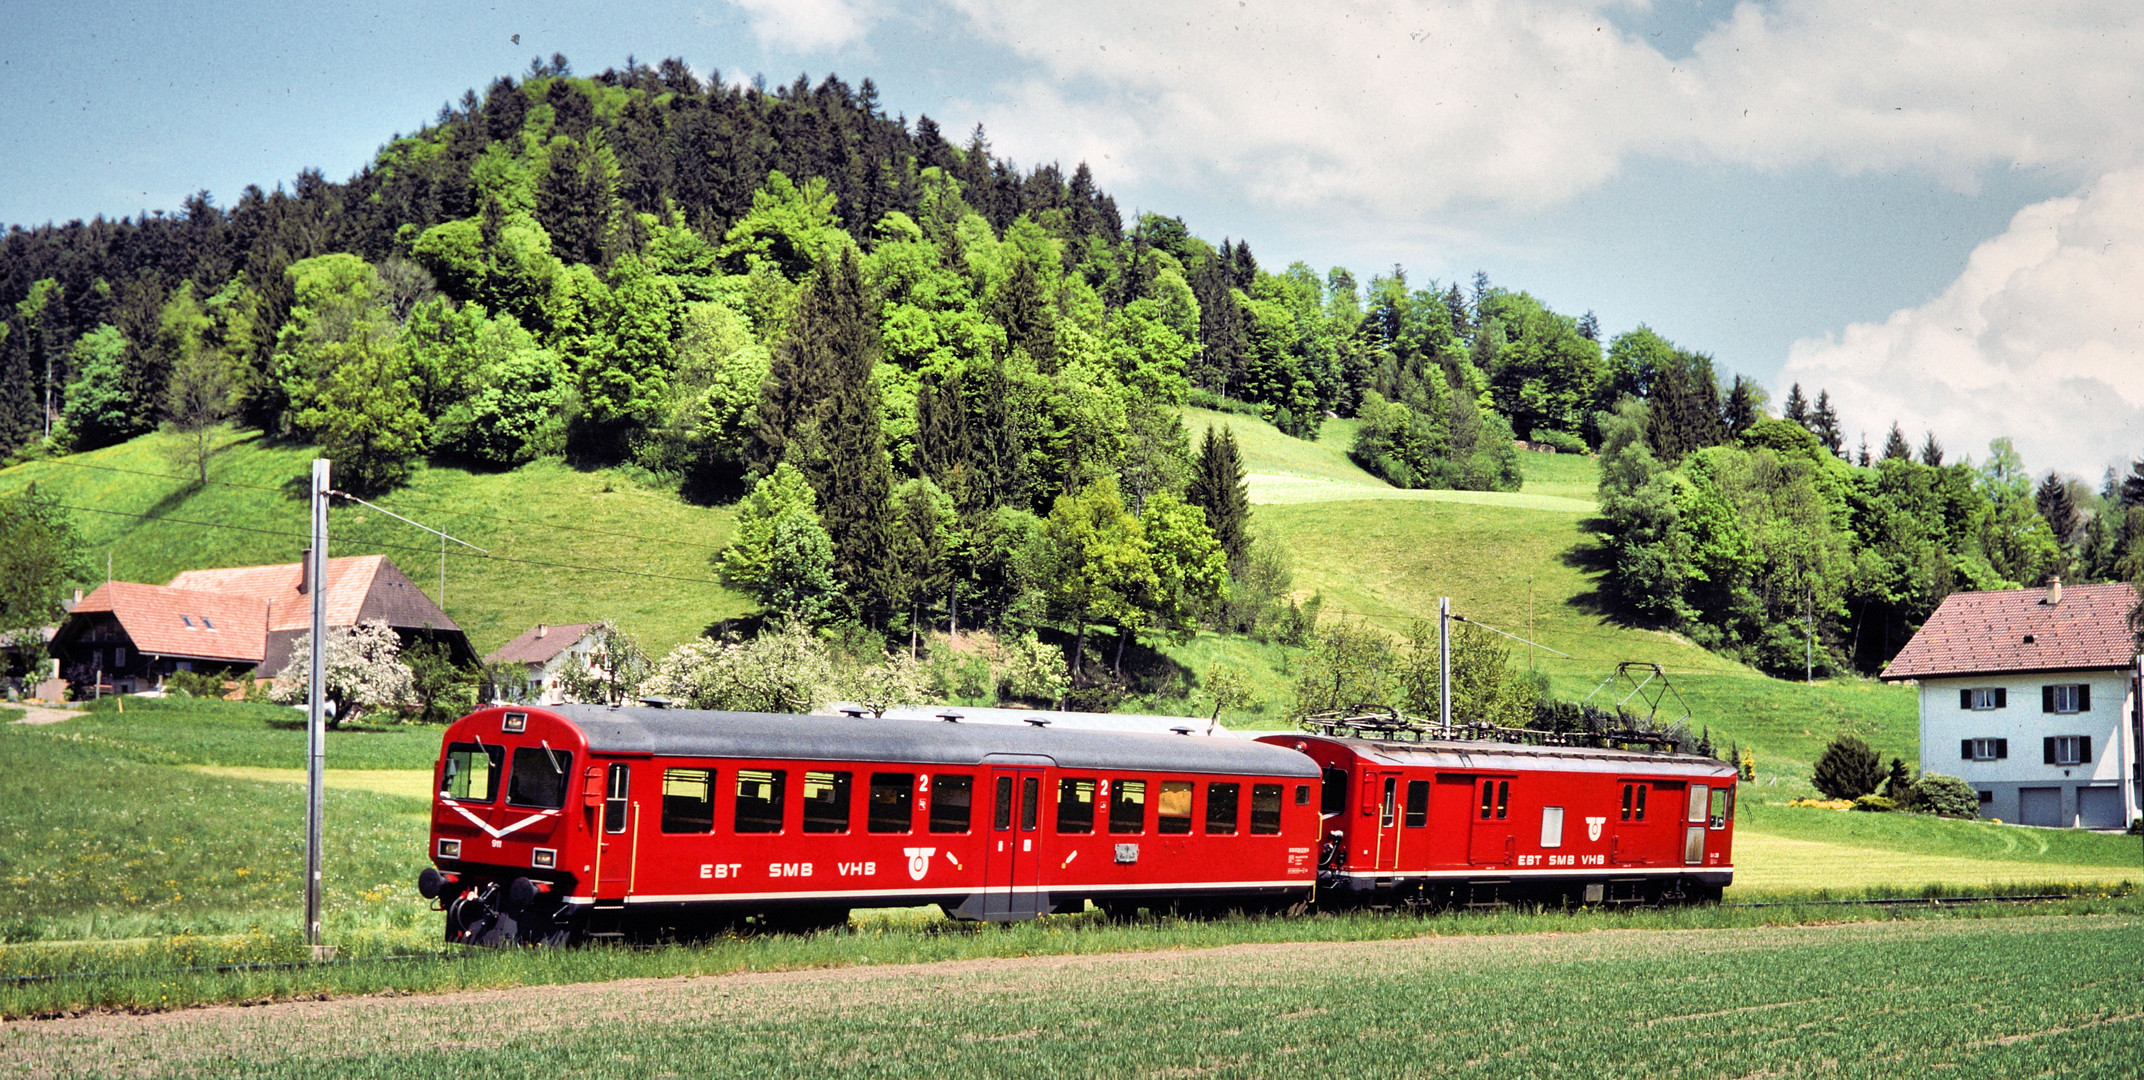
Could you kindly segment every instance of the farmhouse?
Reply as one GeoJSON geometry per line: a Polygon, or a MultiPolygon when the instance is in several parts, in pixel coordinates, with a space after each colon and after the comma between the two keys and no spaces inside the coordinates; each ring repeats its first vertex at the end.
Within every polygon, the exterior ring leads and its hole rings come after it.
{"type": "Polygon", "coordinates": [[[1881,675],[1887,681],[1918,681],[1922,771],[1960,776],[1979,791],[1982,816],[2033,825],[2107,829],[2123,827],[2139,813],[2138,730],[2138,648],[2129,623],[2139,595],[2125,583],[2063,587],[2057,578],[2045,589],[1949,595],[1881,675]]]}
{"type": "Polygon", "coordinates": [[[484,658],[486,665],[502,668],[496,693],[504,699],[530,704],[555,705],[567,701],[561,678],[570,668],[584,675],[591,671],[591,657],[598,649],[598,631],[604,627],[602,623],[554,625],[538,624],[484,658]]]}
{"type": "MultiPolygon", "coordinates": [[[[310,630],[311,588],[303,562],[285,564],[185,571],[165,585],[110,581],[73,603],[50,646],[79,697],[103,687],[106,692],[129,693],[161,686],[164,677],[179,670],[237,673],[251,668],[261,677],[272,675],[289,663],[293,641],[310,630]]],[[[422,637],[447,645],[457,663],[473,662],[474,655],[463,631],[387,558],[375,555],[329,559],[326,568],[327,624],[341,628],[379,619],[396,629],[406,645],[422,637]]]]}

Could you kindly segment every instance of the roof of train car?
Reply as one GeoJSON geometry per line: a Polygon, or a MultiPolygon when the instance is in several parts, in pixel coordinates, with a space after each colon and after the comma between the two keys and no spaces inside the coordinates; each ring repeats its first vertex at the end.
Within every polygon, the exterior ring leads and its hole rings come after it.
{"type": "Polygon", "coordinates": [[[1387,765],[1467,770],[1555,771],[1598,772],[1603,770],[1673,776],[1720,776],[1734,773],[1734,765],[1697,755],[1569,746],[1541,746],[1461,740],[1408,743],[1304,734],[1298,738],[1343,746],[1365,758],[1387,765]]]}
{"type": "Polygon", "coordinates": [[[547,708],[582,729],[592,751],[680,756],[876,761],[941,765],[1040,764],[1045,760],[1062,768],[1302,776],[1318,776],[1317,764],[1290,749],[1244,740],[951,723],[923,723],[902,720],[564,704],[547,708]]]}

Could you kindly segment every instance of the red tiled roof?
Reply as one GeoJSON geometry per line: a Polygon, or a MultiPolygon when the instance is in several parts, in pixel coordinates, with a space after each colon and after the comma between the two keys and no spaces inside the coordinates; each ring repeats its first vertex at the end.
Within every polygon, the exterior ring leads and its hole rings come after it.
{"type": "Polygon", "coordinates": [[[509,663],[547,663],[574,644],[598,623],[556,625],[538,624],[486,657],[486,664],[509,663]]]}
{"type": "Polygon", "coordinates": [[[1949,595],[1880,676],[1887,680],[1953,675],[2127,667],[2137,660],[2137,642],[2129,627],[2129,616],[2138,604],[2138,594],[2130,585],[2118,584],[2063,586],[2060,604],[2047,604],[2048,588],[1949,595]]]}
{"type": "MultiPolygon", "coordinates": [[[[396,626],[418,628],[427,625],[439,630],[460,629],[383,555],[329,558],[326,569],[327,624],[347,627],[376,617],[396,626]]],[[[174,588],[238,595],[262,600],[269,605],[268,631],[309,630],[310,626],[310,599],[298,589],[303,570],[300,562],[274,565],[183,571],[169,583],[174,588]]]]}
{"type": "Polygon", "coordinates": [[[151,655],[257,663],[263,660],[269,604],[257,598],[136,583],[114,581],[98,587],[73,608],[71,616],[109,611],[119,622],[136,650],[151,655]]]}

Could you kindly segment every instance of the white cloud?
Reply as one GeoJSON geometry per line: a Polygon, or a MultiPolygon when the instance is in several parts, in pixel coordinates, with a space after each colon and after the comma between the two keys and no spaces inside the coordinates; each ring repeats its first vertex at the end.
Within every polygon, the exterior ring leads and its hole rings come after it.
{"type": "Polygon", "coordinates": [[[1266,207],[1386,218],[1460,204],[1532,208],[1566,199],[1611,177],[1634,154],[1775,168],[1817,161],[1845,171],[1918,169],[1964,188],[1987,166],[2050,166],[2082,179],[2139,158],[2144,71],[2128,9],[1980,0],[1912,7],[1904,0],[1796,0],[1739,6],[1678,61],[1613,26],[1602,3],[1579,0],[1439,0],[1404,4],[1256,2],[1062,4],[1061,0],[945,0],[967,16],[975,31],[1039,65],[1036,75],[1003,90],[984,115],[1000,147],[1026,158],[1062,157],[1064,129],[1112,132],[1114,169],[1095,165],[1108,181],[1134,173],[1206,185],[1266,207]]]}
{"type": "Polygon", "coordinates": [[[764,46],[786,48],[808,52],[836,49],[861,39],[876,15],[863,5],[845,0],[731,0],[749,16],[755,34],[764,46]]]}
{"type": "Polygon", "coordinates": [[[1878,445],[1894,418],[1914,437],[1931,428],[1952,452],[1983,456],[1988,439],[2008,434],[2033,469],[2061,468],[2095,481],[2106,466],[2144,452],[2144,287],[2144,167],[2108,173],[2081,196],[2038,203],[2018,212],[2007,231],[1977,247],[1963,273],[1942,295],[1919,307],[1895,312],[1881,324],[1852,324],[1839,336],[1796,343],[1778,380],[1781,389],[1798,380],[1812,397],[1819,386],[1829,389],[1849,431],[1867,430],[1878,445]]]}

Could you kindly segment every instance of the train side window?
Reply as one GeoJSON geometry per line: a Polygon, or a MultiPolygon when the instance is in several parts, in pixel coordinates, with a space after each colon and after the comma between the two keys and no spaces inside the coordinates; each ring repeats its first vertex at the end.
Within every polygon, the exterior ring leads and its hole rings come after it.
{"type": "Polygon", "coordinates": [[[1495,811],[1495,819],[1502,820],[1507,817],[1509,802],[1509,781],[1498,781],[1497,786],[1497,795],[1495,811]]]}
{"type": "Polygon", "coordinates": [[[1240,785],[1233,783],[1209,783],[1207,794],[1206,833],[1210,835],[1234,835],[1238,827],[1240,785]]]}
{"type": "Polygon", "coordinates": [[[1387,776],[1384,780],[1382,797],[1380,803],[1380,826],[1388,828],[1394,825],[1396,820],[1396,799],[1397,777],[1387,776]]]}
{"type": "Polygon", "coordinates": [[[604,807],[603,828],[606,833],[616,834],[624,832],[627,825],[629,803],[629,766],[624,763],[613,763],[608,767],[606,793],[604,807]]]}
{"type": "Polygon", "coordinates": [[[1687,821],[1692,824],[1700,824],[1706,822],[1710,788],[1706,785],[1694,784],[1689,788],[1687,821]]]}
{"type": "Polygon", "coordinates": [[[1620,821],[1632,821],[1633,785],[1625,783],[1621,787],[1621,800],[1620,821]]]}
{"type": "Polygon", "coordinates": [[[572,768],[572,753],[542,747],[520,747],[515,750],[511,773],[508,778],[507,801],[509,805],[535,808],[558,809],[564,806],[566,779],[572,768]]]}
{"type": "Polygon", "coordinates": [[[670,768],[663,772],[660,830],[665,833],[711,833],[713,826],[713,786],[715,770],[700,768],[670,768]]]}
{"type": "Polygon", "coordinates": [[[1645,818],[1648,785],[1625,783],[1622,787],[1621,820],[1627,822],[1643,822],[1645,818]]]}
{"type": "Polygon", "coordinates": [[[1710,829],[1724,829],[1731,814],[1733,789],[1726,787],[1712,788],[1709,821],[1710,829]]]}
{"type": "Polygon", "coordinates": [[[734,819],[735,831],[741,833],[774,833],[782,831],[784,822],[784,800],[786,784],[786,770],[740,769],[737,773],[734,819]]]}
{"type": "Polygon", "coordinates": [[[1136,834],[1144,832],[1147,785],[1146,781],[1118,779],[1112,786],[1110,796],[1109,831],[1114,834],[1136,834]]]}
{"type": "Polygon", "coordinates": [[[1404,825],[1409,828],[1425,827],[1427,823],[1430,791],[1429,780],[1410,780],[1407,787],[1404,825]]]}
{"type": "Polygon", "coordinates": [[[1091,833],[1094,829],[1094,802],[1096,781],[1090,778],[1060,778],[1056,830],[1060,833],[1091,833]]]}
{"type": "Polygon", "coordinates": [[[1190,781],[1161,781],[1156,805],[1158,833],[1174,835],[1191,833],[1194,783],[1190,781]]]}
{"type": "Polygon", "coordinates": [[[867,831],[874,833],[905,834],[913,831],[913,793],[915,789],[915,776],[911,773],[872,773],[870,781],[870,793],[867,831]]]}
{"type": "Polygon", "coordinates": [[[1040,799],[1040,777],[1029,776],[1022,778],[1022,794],[1020,820],[1020,832],[1031,832],[1037,830],[1040,799]]]}
{"type": "MultiPolygon", "coordinates": [[[[942,774],[931,777],[931,801],[928,826],[931,833],[961,834],[969,832],[971,823],[973,777],[966,775],[951,775],[942,774]]],[[[1009,796],[1009,783],[1005,792],[1009,796]]]]}
{"type": "Polygon", "coordinates": [[[1494,794],[1495,782],[1491,780],[1484,780],[1482,784],[1480,812],[1480,819],[1487,820],[1491,818],[1494,804],[1494,794]]]}
{"type": "Polygon", "coordinates": [[[448,747],[442,795],[458,801],[491,803],[497,798],[500,772],[504,757],[504,747],[471,743],[456,743],[448,747]]]}
{"type": "Polygon", "coordinates": [[[806,771],[803,775],[803,831],[807,833],[846,833],[850,831],[852,772],[806,771]]]}
{"type": "Polygon", "coordinates": [[[1649,785],[1639,784],[1636,790],[1636,804],[1635,821],[1642,822],[1646,819],[1646,808],[1649,785]]]}
{"type": "Polygon", "coordinates": [[[1348,781],[1348,773],[1344,768],[1326,767],[1322,771],[1321,813],[1327,815],[1343,813],[1345,805],[1346,787],[1348,781]]]}
{"type": "Polygon", "coordinates": [[[1014,801],[1014,780],[1010,777],[998,777],[996,781],[996,802],[994,812],[994,830],[999,831],[1008,831],[1012,825],[1014,801]]]}
{"type": "Polygon", "coordinates": [[[1543,807],[1540,841],[1540,846],[1544,848],[1557,848],[1561,846],[1564,821],[1564,808],[1559,806],[1543,807]]]}
{"type": "Polygon", "coordinates": [[[1254,784],[1252,790],[1250,825],[1250,833],[1254,835],[1267,835],[1278,834],[1281,830],[1283,784],[1254,784]]]}

